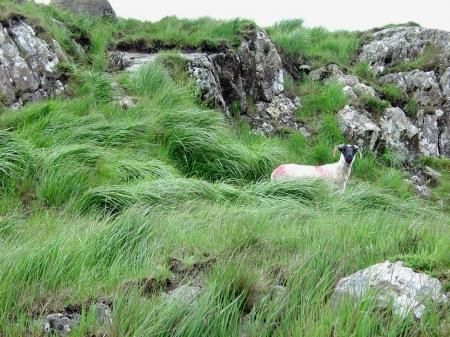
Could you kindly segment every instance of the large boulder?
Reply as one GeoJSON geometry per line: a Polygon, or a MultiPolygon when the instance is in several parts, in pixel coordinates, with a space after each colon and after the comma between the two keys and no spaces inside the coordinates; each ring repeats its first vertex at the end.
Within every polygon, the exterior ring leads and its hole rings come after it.
{"type": "Polygon", "coordinates": [[[439,280],[422,273],[416,273],[410,268],[404,267],[402,262],[391,263],[387,261],[366,268],[340,280],[337,285],[333,294],[332,299],[335,303],[346,297],[360,299],[372,296],[379,307],[386,309],[391,302],[394,313],[404,317],[412,314],[416,319],[420,319],[426,311],[428,304],[433,304],[438,305],[448,302],[448,298],[444,294],[439,280]]]}
{"type": "Polygon", "coordinates": [[[10,19],[0,23],[0,103],[8,106],[17,107],[29,101],[35,101],[54,96],[63,93],[64,87],[59,78],[57,67],[60,62],[58,55],[62,52],[57,42],[53,40],[51,45],[37,36],[33,28],[21,19],[10,19]]]}
{"type": "Polygon", "coordinates": [[[115,19],[116,15],[111,5],[108,0],[51,0],[51,4],[63,9],[70,11],[78,15],[86,15],[94,17],[105,17],[115,19]]]}
{"type": "Polygon", "coordinates": [[[380,140],[381,129],[372,119],[369,113],[363,110],[358,110],[351,106],[347,105],[337,113],[337,118],[340,128],[347,138],[348,139],[362,148],[365,148],[371,150],[376,150],[379,144],[380,140]]]}
{"type": "Polygon", "coordinates": [[[387,147],[394,151],[405,161],[409,159],[411,155],[417,152],[417,146],[419,130],[399,107],[386,109],[380,121],[380,127],[382,131],[381,133],[387,147]]]}
{"type": "Polygon", "coordinates": [[[371,41],[363,46],[359,55],[359,60],[368,63],[376,73],[381,73],[389,66],[411,60],[421,55],[428,46],[431,46],[438,49],[439,67],[444,69],[450,65],[450,32],[419,27],[395,27],[375,32],[371,37],[371,41]]]}

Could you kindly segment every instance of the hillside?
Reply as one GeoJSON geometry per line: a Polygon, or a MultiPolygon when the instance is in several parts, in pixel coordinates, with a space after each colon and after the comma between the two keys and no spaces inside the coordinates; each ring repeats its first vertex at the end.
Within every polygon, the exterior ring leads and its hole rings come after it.
{"type": "Polygon", "coordinates": [[[336,301],[335,287],[342,278],[383,261],[400,262],[418,272],[431,276],[442,288],[442,299],[450,292],[450,33],[419,27],[413,23],[377,28],[367,32],[330,32],[322,28],[305,28],[301,20],[284,21],[263,29],[247,19],[223,21],[206,18],[191,20],[168,17],[153,23],[115,17],[114,11],[100,9],[103,18],[74,14],[55,6],[38,5],[30,1],[0,1],[0,283],[0,337],[49,335],[88,336],[446,336],[450,333],[449,304],[429,299],[420,304],[420,313],[400,314],[395,302],[381,305],[373,292],[359,300],[336,301]],[[324,164],[334,162],[333,148],[340,143],[359,144],[363,157],[356,157],[346,191],[342,193],[319,181],[270,182],[271,171],[281,163],[324,164]]]}

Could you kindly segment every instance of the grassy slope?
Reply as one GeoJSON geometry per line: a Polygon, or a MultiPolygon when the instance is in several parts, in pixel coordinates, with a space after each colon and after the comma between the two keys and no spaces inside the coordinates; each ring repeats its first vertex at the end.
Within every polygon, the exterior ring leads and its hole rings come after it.
{"type": "MultiPolygon", "coordinates": [[[[338,278],[372,264],[389,259],[403,258],[416,267],[440,277],[448,277],[450,241],[449,216],[433,203],[426,204],[413,198],[392,157],[376,158],[369,154],[357,161],[348,192],[339,195],[319,184],[275,184],[266,181],[272,169],[282,161],[320,163],[332,161],[331,147],[342,140],[333,116],[344,101],[334,85],[319,87],[304,83],[299,87],[306,100],[305,108],[298,113],[316,126],[317,137],[307,140],[297,134],[271,139],[250,134],[246,126],[230,129],[220,113],[200,107],[190,88],[173,81],[161,64],[145,67],[135,75],[121,75],[118,79],[104,73],[104,50],[114,37],[115,26],[60,14],[46,8],[27,5],[14,10],[30,15],[60,41],[78,63],[69,67],[72,74],[71,99],[58,99],[27,106],[18,111],[5,111],[0,116],[0,330],[1,336],[39,335],[40,327],[32,323],[35,316],[61,308],[64,304],[87,303],[89,299],[107,296],[114,298],[113,327],[97,327],[90,312],[72,336],[83,336],[104,331],[111,336],[237,336],[243,321],[250,336],[371,336],[440,335],[440,311],[431,310],[420,324],[373,310],[371,301],[343,304],[336,313],[328,299],[338,278]],[[127,282],[152,277],[162,279],[170,275],[169,258],[176,257],[189,266],[206,256],[218,259],[211,269],[199,275],[207,289],[193,308],[167,303],[160,297],[144,298],[124,286],[127,282]],[[112,104],[110,82],[117,80],[128,94],[138,97],[138,105],[126,112],[112,104]],[[254,306],[254,298],[276,284],[286,284],[288,294],[277,300],[269,297],[254,306]],[[87,56],[77,55],[69,39],[76,35],[89,38],[91,47],[87,56]],[[55,28],[52,15],[69,24],[70,32],[55,28]]],[[[307,56],[321,62],[331,55],[325,42],[308,49],[307,56]]],[[[227,23],[212,22],[218,30],[206,30],[210,39],[236,38],[228,33],[227,23]]],[[[191,25],[171,19],[177,26],[189,31],[191,25]]],[[[445,197],[448,184],[443,183],[436,192],[445,197]]],[[[117,25],[132,27],[141,23],[120,21],[117,25]]],[[[322,31],[324,41],[334,38],[322,31]]],[[[430,163],[442,170],[443,162],[430,163]]],[[[342,55],[342,62],[349,62],[349,55],[342,55]]],[[[201,28],[205,21],[191,23],[201,28]]]]}

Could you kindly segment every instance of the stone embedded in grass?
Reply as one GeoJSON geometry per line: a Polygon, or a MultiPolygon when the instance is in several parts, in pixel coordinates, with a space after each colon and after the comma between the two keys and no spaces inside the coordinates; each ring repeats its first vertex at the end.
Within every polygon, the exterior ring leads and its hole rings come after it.
{"type": "Polygon", "coordinates": [[[202,288],[195,286],[194,286],[183,285],[179,287],[172,290],[167,293],[166,298],[170,301],[177,302],[188,305],[193,303],[196,299],[197,300],[200,295],[202,291],[202,288]]]}
{"type": "Polygon", "coordinates": [[[422,273],[416,273],[410,268],[404,267],[402,262],[391,263],[387,261],[366,268],[340,280],[333,293],[332,300],[335,303],[347,296],[360,299],[373,295],[377,306],[387,308],[391,302],[393,311],[401,317],[405,317],[411,314],[418,319],[422,317],[429,303],[440,304],[449,302],[447,296],[443,294],[442,287],[438,279],[434,278],[422,273]]]}
{"type": "Polygon", "coordinates": [[[81,316],[76,313],[58,313],[54,314],[46,315],[43,325],[43,331],[47,334],[68,334],[72,331],[73,327],[79,324],[81,316]]]}

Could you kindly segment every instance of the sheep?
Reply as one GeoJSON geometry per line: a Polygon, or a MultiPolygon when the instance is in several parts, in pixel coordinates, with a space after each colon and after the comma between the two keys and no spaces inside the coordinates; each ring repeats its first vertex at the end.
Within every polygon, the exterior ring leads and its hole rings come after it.
{"type": "MultiPolygon", "coordinates": [[[[284,164],[279,166],[271,173],[271,181],[278,181],[295,179],[322,179],[341,189],[341,191],[345,191],[346,185],[351,172],[352,165],[356,154],[360,149],[357,145],[342,144],[336,146],[333,152],[333,156],[335,156],[337,150],[341,152],[339,161],[335,163],[319,166],[315,166],[291,164],[284,164]]],[[[363,155],[359,151],[361,157],[363,155]]]]}

